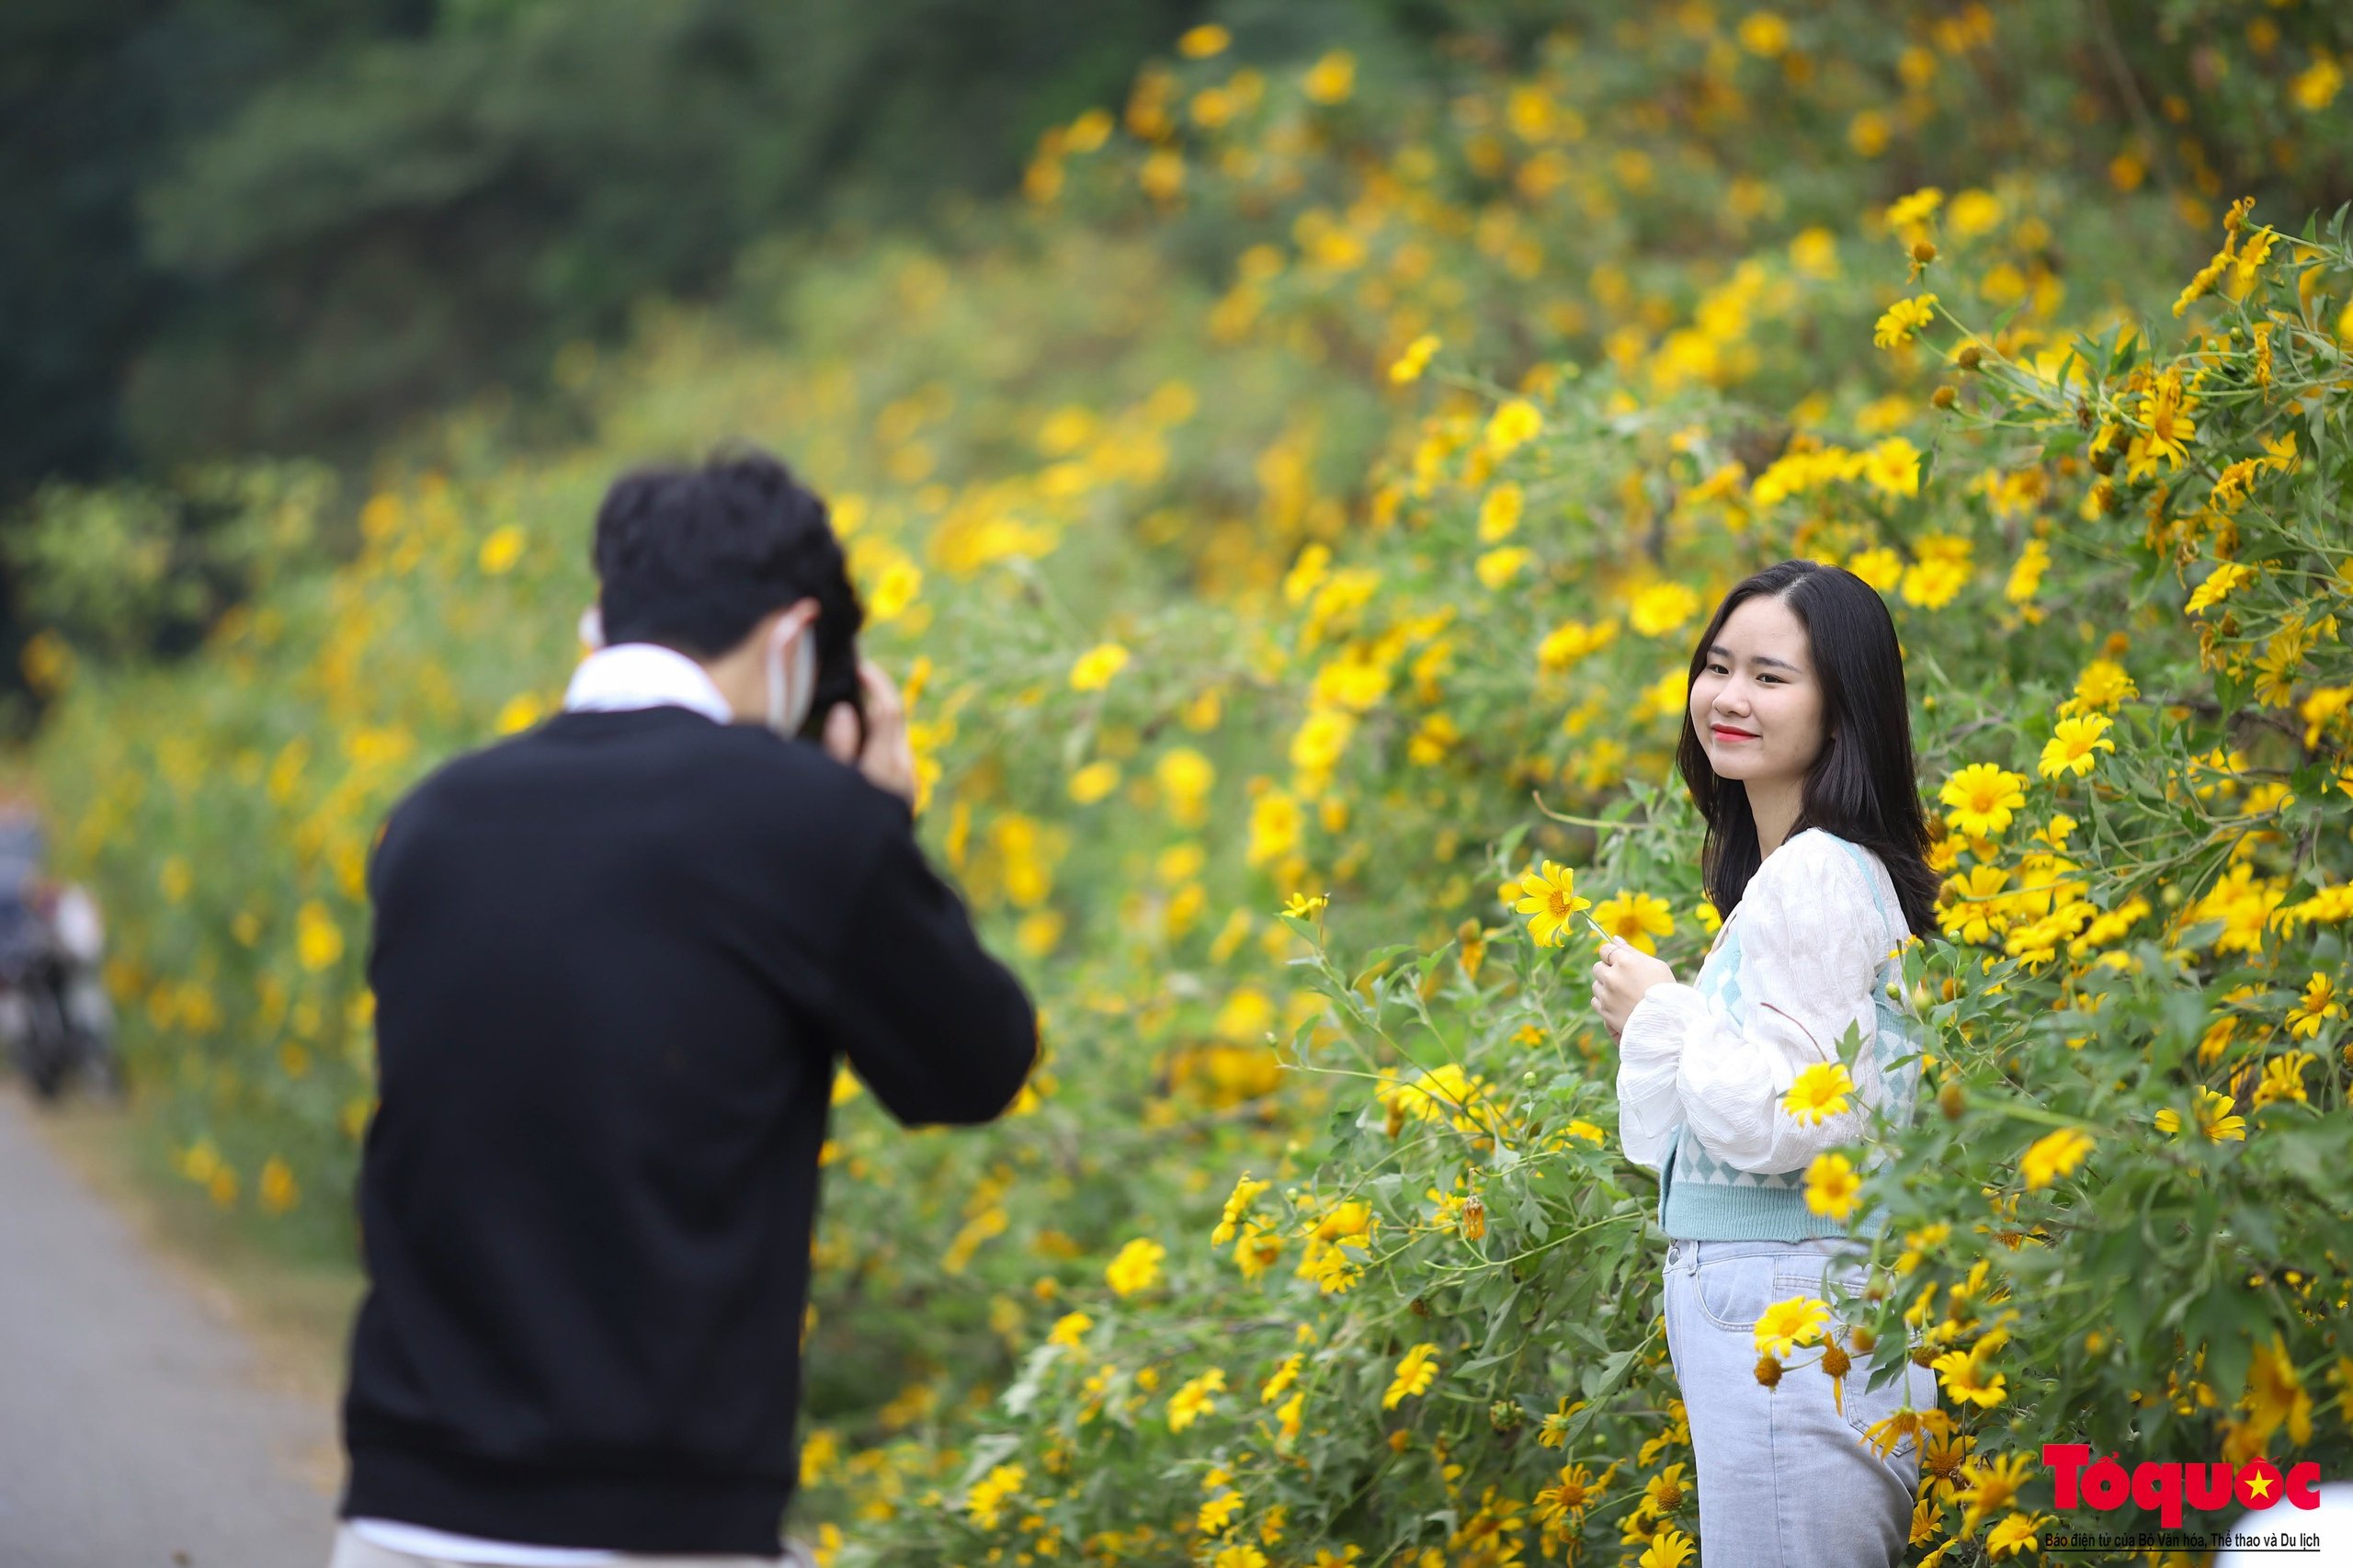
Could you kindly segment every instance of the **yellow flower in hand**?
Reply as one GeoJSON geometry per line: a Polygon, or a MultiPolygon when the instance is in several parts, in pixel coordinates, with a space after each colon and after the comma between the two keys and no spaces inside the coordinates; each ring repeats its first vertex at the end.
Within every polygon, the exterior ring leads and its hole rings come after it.
{"type": "Polygon", "coordinates": [[[1520,897],[1515,907],[1518,913],[1530,916],[1528,927],[1539,947],[1561,945],[1561,932],[1570,917],[1590,907],[1591,902],[1574,893],[1574,871],[1547,858],[1535,869],[1523,875],[1519,882],[1520,897]]]}

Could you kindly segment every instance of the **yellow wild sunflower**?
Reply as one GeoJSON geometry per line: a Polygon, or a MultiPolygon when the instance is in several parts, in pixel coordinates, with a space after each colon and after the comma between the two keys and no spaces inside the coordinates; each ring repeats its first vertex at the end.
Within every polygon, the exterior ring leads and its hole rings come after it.
{"type": "Polygon", "coordinates": [[[1813,1126],[1849,1108],[1849,1096],[1857,1088],[1842,1062],[1813,1064],[1800,1074],[1784,1097],[1781,1105],[1794,1119],[1813,1126]]]}
{"type": "Polygon", "coordinates": [[[1654,1538],[1640,1558],[1638,1568],[1681,1568],[1691,1560],[1695,1548],[1693,1538],[1669,1527],[1654,1538]]]}
{"type": "Polygon", "coordinates": [[[1592,902],[1574,893],[1574,869],[1547,859],[1519,880],[1519,898],[1515,907],[1518,912],[1529,917],[1528,924],[1531,937],[1540,948],[1563,945],[1563,931],[1570,918],[1590,907],[1592,902]]]}
{"type": "Polygon", "coordinates": [[[1986,1539],[1988,1555],[1997,1560],[2040,1551],[2040,1532],[2046,1517],[2040,1514],[2013,1513],[1994,1528],[1986,1539]]]}
{"type": "Polygon", "coordinates": [[[1441,345],[1438,335],[1426,334],[1415,338],[1390,367],[1388,372],[1392,381],[1400,384],[1409,383],[1418,379],[1441,345]]]}
{"type": "Polygon", "coordinates": [[[1873,342],[1878,347],[1893,349],[1909,344],[1920,329],[1934,320],[1938,297],[1932,293],[1898,301],[1881,315],[1874,326],[1873,342]]]}
{"type": "Polygon", "coordinates": [[[1939,792],[1939,800],[1948,809],[1948,825],[1972,838],[1989,837],[2007,829],[2014,811],[2025,807],[2024,778],[1992,763],[1978,763],[1966,766],[1946,781],[1939,792]]]}
{"type": "MultiPolygon", "coordinates": [[[[2211,1142],[2245,1141],[2246,1134],[2244,1116],[2232,1113],[2233,1096],[2200,1086],[2193,1112],[2200,1131],[2211,1142]]],[[[2171,1134],[2180,1132],[2184,1124],[2180,1114],[2170,1107],[2157,1112],[2154,1120],[2158,1131],[2171,1134]]]]}
{"type": "Polygon", "coordinates": [[[1401,1358],[1391,1384],[1382,1398],[1382,1408],[1392,1409],[1405,1398],[1416,1396],[1426,1392],[1436,1378],[1439,1369],[1436,1358],[1438,1347],[1435,1343],[1425,1342],[1415,1346],[1401,1358]]]}
{"type": "Polygon", "coordinates": [[[2313,1039],[2327,1018],[2346,1017],[2346,1007],[2332,978],[2324,971],[2313,972],[2296,1005],[2289,1009],[2286,1017],[2291,1039],[2313,1039]]]}
{"type": "Polygon", "coordinates": [[[1106,1267],[1106,1281],[1117,1294],[1124,1297],[1148,1288],[1157,1280],[1160,1260],[1166,1256],[1166,1247],[1145,1237],[1129,1240],[1106,1267]]]}
{"type": "Polygon", "coordinates": [[[2037,1140],[2021,1157],[2020,1169],[2029,1190],[2040,1189],[2075,1170],[2094,1147],[2092,1136],[2077,1129],[2063,1129],[2037,1140]]]}
{"type": "Polygon", "coordinates": [[[1993,1459],[1972,1458],[1963,1465],[1960,1477],[1966,1486],[1953,1494],[1965,1507],[1962,1532],[1972,1534],[1985,1518],[2008,1506],[2027,1480],[2033,1461],[2025,1454],[2015,1454],[1993,1459]]]}
{"type": "Polygon", "coordinates": [[[1652,895],[1621,891],[1618,895],[1602,902],[1593,909],[1593,919],[1605,930],[1646,953],[1656,954],[1654,937],[1671,935],[1675,926],[1667,902],[1652,895]]]}
{"type": "Polygon", "coordinates": [[[2169,371],[2159,377],[2154,386],[2141,397],[2138,412],[2142,422],[2148,426],[2145,451],[2152,465],[2160,457],[2170,466],[2178,466],[2186,458],[2186,445],[2196,437],[2195,423],[2191,415],[2197,404],[2186,395],[2177,374],[2169,371]]]}
{"type": "Polygon", "coordinates": [[[1953,1350],[1935,1358],[1931,1367],[1940,1377],[1947,1396],[1958,1403],[1972,1403],[1989,1409],[2006,1400],[2006,1374],[1989,1370],[1986,1362],[2003,1338],[1999,1332],[1988,1334],[1968,1351],[1953,1350]]]}
{"type": "Polygon", "coordinates": [[[1805,1201],[1809,1210],[1843,1223],[1857,1207],[1862,1180],[1850,1161],[1839,1153],[1826,1153],[1817,1156],[1806,1169],[1805,1201]]]}
{"type": "Polygon", "coordinates": [[[1759,1353],[1785,1358],[1800,1346],[1814,1344],[1830,1323],[1829,1304],[1820,1298],[1794,1297],[1771,1303],[1755,1324],[1752,1333],[1759,1353]]]}
{"type": "Polygon", "coordinates": [[[2116,743],[2105,734],[2113,722],[2103,715],[2093,713],[2061,719],[2055,726],[2053,737],[2046,744],[2037,766],[2040,777],[2054,778],[2063,771],[2081,777],[2088,773],[2097,760],[2096,754],[2098,750],[2116,751],[2116,743]]]}

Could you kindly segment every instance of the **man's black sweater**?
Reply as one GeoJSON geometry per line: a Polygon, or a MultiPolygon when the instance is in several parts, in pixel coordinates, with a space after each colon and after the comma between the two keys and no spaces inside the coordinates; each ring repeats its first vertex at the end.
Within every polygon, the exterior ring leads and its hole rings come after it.
{"type": "Polygon", "coordinates": [[[840,1057],[905,1124],[983,1123],[1006,1109],[1035,1061],[1037,1017],[1018,982],[979,947],[961,901],[926,866],[905,802],[806,744],[676,707],[572,712],[441,767],[394,808],[369,869],[381,1102],[365,1139],[358,1197],[369,1287],[355,1328],[344,1425],[352,1467],[339,1511],[511,1541],[668,1553],[774,1553],[797,1470],[799,1345],[831,1084],[840,1057]]]}

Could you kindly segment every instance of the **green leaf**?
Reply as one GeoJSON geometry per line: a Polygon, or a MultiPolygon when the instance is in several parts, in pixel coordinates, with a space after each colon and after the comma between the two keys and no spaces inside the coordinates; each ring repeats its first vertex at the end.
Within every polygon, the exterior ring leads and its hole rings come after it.
{"type": "Polygon", "coordinates": [[[1016,1381],[1004,1393],[1001,1402],[1006,1411],[1016,1416],[1027,1415],[1040,1392],[1045,1372],[1061,1358],[1064,1346],[1051,1343],[1041,1343],[1034,1347],[1024,1359],[1021,1370],[1016,1381]]]}
{"type": "Polygon", "coordinates": [[[1610,1355],[1597,1365],[1587,1365],[1582,1379],[1582,1386],[1589,1404],[1597,1405],[1617,1392],[1626,1382],[1638,1353],[1636,1349],[1628,1348],[1610,1355]]]}
{"type": "Polygon", "coordinates": [[[1374,949],[1363,956],[1361,966],[1348,983],[1348,990],[1358,990],[1386,960],[1399,954],[1413,950],[1417,944],[1408,942],[1390,944],[1374,949]]]}
{"type": "Polygon", "coordinates": [[[960,1474],[950,1494],[960,1496],[996,1464],[1019,1448],[1021,1438],[1015,1433],[990,1433],[980,1437],[973,1444],[972,1456],[960,1474]]]}

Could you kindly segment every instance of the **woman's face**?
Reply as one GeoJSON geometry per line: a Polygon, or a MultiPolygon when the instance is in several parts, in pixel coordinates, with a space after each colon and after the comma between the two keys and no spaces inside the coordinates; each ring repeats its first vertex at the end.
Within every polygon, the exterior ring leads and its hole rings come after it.
{"type": "Polygon", "coordinates": [[[1824,743],[1823,694],[1814,675],[1809,635],[1796,616],[1777,596],[1756,595],[1742,602],[1725,620],[1689,693],[1689,717],[1717,776],[1756,786],[1802,780],[1824,743]]]}

